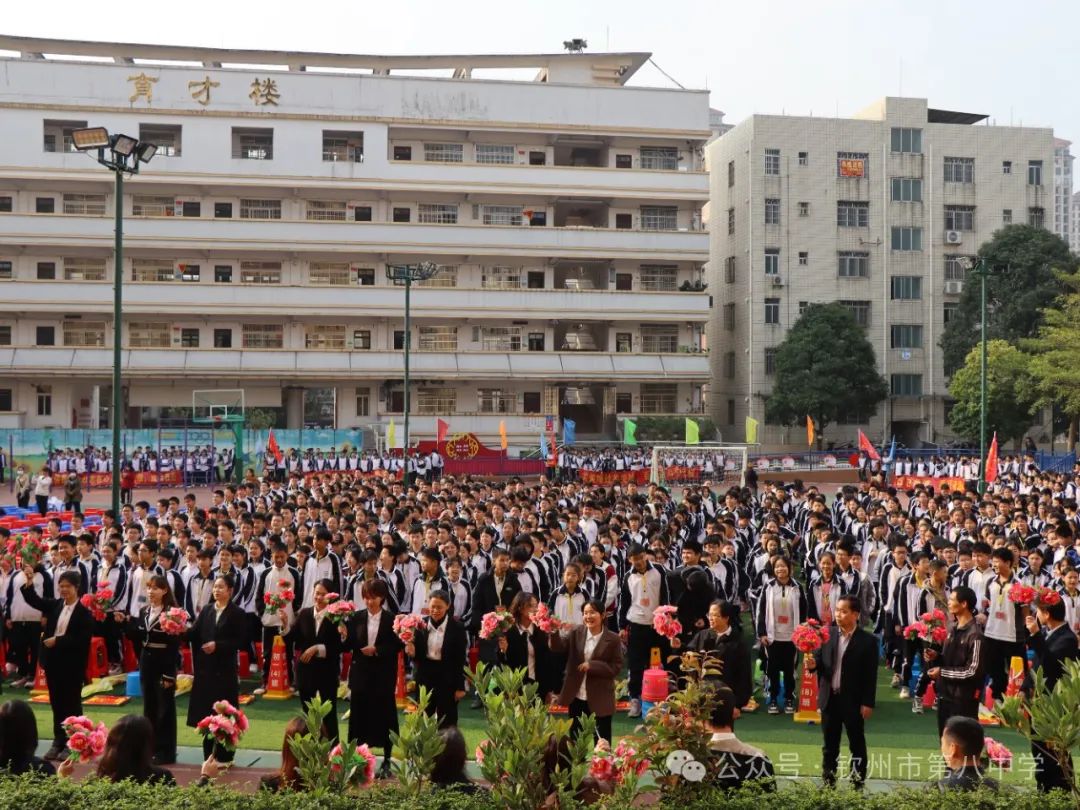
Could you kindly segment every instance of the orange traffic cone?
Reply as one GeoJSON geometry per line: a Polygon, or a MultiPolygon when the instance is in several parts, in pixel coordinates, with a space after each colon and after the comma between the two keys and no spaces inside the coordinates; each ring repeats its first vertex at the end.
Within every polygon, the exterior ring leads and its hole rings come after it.
{"type": "Polygon", "coordinates": [[[399,652],[396,686],[396,704],[399,709],[404,707],[408,704],[405,673],[404,652],[399,652]]]}
{"type": "Polygon", "coordinates": [[[49,695],[48,685],[40,661],[37,665],[34,682],[30,692],[31,696],[49,695]]]}
{"type": "Polygon", "coordinates": [[[821,724],[821,716],[818,704],[818,681],[816,673],[807,670],[804,658],[799,691],[799,702],[798,709],[793,719],[797,723],[821,724]]]}
{"type": "Polygon", "coordinates": [[[264,697],[273,700],[286,700],[293,696],[288,684],[288,664],[284,640],[281,635],[275,635],[273,643],[270,670],[266,691],[264,697]]]}

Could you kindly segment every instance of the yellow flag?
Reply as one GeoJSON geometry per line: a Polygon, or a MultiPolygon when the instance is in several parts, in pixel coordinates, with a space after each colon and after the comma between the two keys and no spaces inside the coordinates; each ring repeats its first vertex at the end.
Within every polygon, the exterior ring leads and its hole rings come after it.
{"type": "Polygon", "coordinates": [[[396,427],[394,421],[391,419],[386,432],[386,440],[388,449],[396,446],[396,427]]]}
{"type": "Polygon", "coordinates": [[[697,422],[689,418],[685,418],[685,429],[684,434],[685,444],[690,445],[694,445],[699,443],[699,426],[697,422]]]}
{"type": "Polygon", "coordinates": [[[758,421],[747,415],[745,422],[745,439],[747,444],[756,444],[758,440],[758,421]]]}
{"type": "Polygon", "coordinates": [[[508,447],[508,440],[505,420],[500,420],[499,425],[499,431],[502,450],[506,451],[508,447]]]}
{"type": "Polygon", "coordinates": [[[815,440],[815,427],[814,422],[811,416],[807,415],[806,419],[807,433],[808,446],[812,447],[815,440]]]}

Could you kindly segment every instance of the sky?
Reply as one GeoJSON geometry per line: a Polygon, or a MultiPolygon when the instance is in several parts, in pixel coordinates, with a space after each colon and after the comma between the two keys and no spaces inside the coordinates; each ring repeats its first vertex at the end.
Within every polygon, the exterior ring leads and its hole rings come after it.
{"type": "MultiPolygon", "coordinates": [[[[676,4],[639,0],[521,0],[517,2],[405,0],[334,2],[186,0],[182,3],[138,5],[121,14],[73,0],[54,0],[40,4],[6,0],[0,30],[9,35],[223,47],[386,54],[559,52],[565,39],[586,38],[590,51],[617,50],[650,51],[661,69],[687,88],[709,88],[712,106],[725,112],[729,124],[755,113],[848,116],[886,94],[926,97],[934,107],[988,114],[996,123],[1053,127],[1057,136],[1080,142],[1080,106],[1067,88],[1080,77],[1080,53],[1073,38],[1080,22],[1080,4],[1070,0],[935,0],[861,0],[759,0],[752,2],[687,0],[676,4]]],[[[647,64],[630,83],[673,87],[659,70],[647,64]]]]}

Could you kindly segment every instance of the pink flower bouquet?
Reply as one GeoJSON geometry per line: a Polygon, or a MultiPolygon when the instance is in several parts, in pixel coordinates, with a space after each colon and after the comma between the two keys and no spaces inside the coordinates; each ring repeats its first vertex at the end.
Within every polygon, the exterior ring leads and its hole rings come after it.
{"type": "Polygon", "coordinates": [[[414,639],[416,630],[424,625],[423,618],[410,614],[399,614],[394,618],[393,629],[396,635],[406,644],[411,643],[414,639]]]}
{"type": "Polygon", "coordinates": [[[185,630],[190,619],[189,615],[184,609],[177,607],[173,607],[164,611],[159,619],[159,626],[166,633],[172,635],[181,635],[185,630]]]}
{"type": "Polygon", "coordinates": [[[540,603],[537,607],[533,617],[533,621],[540,630],[549,634],[569,627],[569,625],[553,616],[546,604],[540,603]]]}
{"type": "Polygon", "coordinates": [[[670,640],[681,634],[683,629],[680,621],[674,616],[677,612],[677,608],[673,606],[662,606],[656,608],[653,615],[653,628],[660,635],[670,640]]]}
{"type": "Polygon", "coordinates": [[[805,623],[798,625],[792,633],[792,641],[798,650],[806,654],[812,654],[821,648],[829,639],[830,634],[828,625],[824,625],[814,619],[810,619],[805,623]]]}
{"type": "Polygon", "coordinates": [[[365,743],[350,750],[343,748],[342,744],[338,742],[330,752],[328,758],[329,769],[333,778],[343,785],[358,785],[365,786],[374,781],[376,758],[365,743]]]}
{"type": "Polygon", "coordinates": [[[69,716],[62,721],[62,728],[68,739],[67,746],[70,752],[68,760],[74,763],[83,763],[92,761],[103,754],[108,734],[107,729],[103,723],[99,722],[95,724],[88,718],[84,716],[69,716]]]}
{"type": "Polygon", "coordinates": [[[486,640],[497,637],[507,632],[514,625],[514,620],[508,610],[500,607],[495,610],[484,615],[482,618],[481,628],[479,632],[480,638],[486,640]]]}
{"type": "Polygon", "coordinates": [[[331,603],[326,610],[327,618],[334,624],[339,626],[348,621],[357,611],[355,604],[350,601],[343,600],[339,600],[331,603]]]}
{"type": "Polygon", "coordinates": [[[249,727],[249,722],[244,713],[227,701],[218,701],[213,704],[214,714],[208,716],[199,721],[196,726],[196,730],[206,739],[212,740],[227,751],[234,751],[243,735],[249,727]]]}
{"type": "Polygon", "coordinates": [[[987,756],[991,763],[996,766],[1003,769],[1010,769],[1013,757],[1012,753],[1006,746],[990,737],[986,737],[984,744],[987,756]]]}
{"type": "Polygon", "coordinates": [[[292,604],[295,598],[294,591],[286,586],[281,586],[276,593],[272,592],[264,594],[264,601],[266,608],[270,613],[275,614],[292,604]]]}

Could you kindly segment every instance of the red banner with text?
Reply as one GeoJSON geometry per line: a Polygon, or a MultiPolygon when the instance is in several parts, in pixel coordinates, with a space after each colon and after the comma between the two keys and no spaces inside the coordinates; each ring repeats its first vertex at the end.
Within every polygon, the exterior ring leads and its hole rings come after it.
{"type": "Polygon", "coordinates": [[[964,492],[965,488],[965,479],[958,477],[948,477],[901,475],[893,476],[892,483],[898,489],[913,489],[918,486],[932,486],[939,490],[945,484],[952,490],[964,492]]]}

